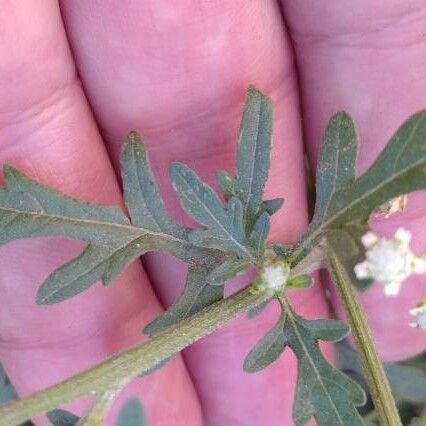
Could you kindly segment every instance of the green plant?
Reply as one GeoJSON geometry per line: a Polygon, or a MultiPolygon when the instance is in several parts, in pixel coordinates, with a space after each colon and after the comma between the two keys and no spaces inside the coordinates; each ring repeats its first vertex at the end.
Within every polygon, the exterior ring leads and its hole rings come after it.
{"type": "Polygon", "coordinates": [[[366,256],[362,238],[368,231],[368,219],[375,210],[391,199],[426,187],[426,111],[419,112],[403,124],[376,161],[364,175],[355,177],[358,140],[354,125],[348,114],[341,112],[332,117],[327,127],[318,165],[315,212],[309,229],[292,247],[267,246],[270,218],[284,203],[281,199],[263,200],[263,191],[268,175],[272,127],[272,110],[270,100],[253,87],[249,87],[239,137],[235,177],[224,170],[217,174],[224,201],[191,170],[182,164],[171,164],[170,175],[183,207],[202,227],[189,229],[174,222],[168,215],[151,171],[145,146],[139,135],[132,133],[128,136],[121,158],[124,195],[130,219],[117,207],[97,205],[72,199],[37,183],[11,167],[4,166],[6,187],[0,190],[0,243],[35,236],[64,236],[83,241],[88,245],[80,256],[52,273],[38,290],[37,302],[41,304],[57,303],[81,292],[100,280],[106,285],[112,282],[129,263],[150,250],[167,252],[189,264],[185,291],[172,307],[143,329],[151,339],[55,386],[0,408],[0,424],[9,426],[23,421],[85,394],[92,393],[97,397],[86,419],[93,415],[102,419],[112,398],[125,383],[142,374],[148,374],[178,352],[244,311],[250,311],[252,316],[272,300],[277,300],[281,307],[281,315],[277,324],[248,354],[244,365],[245,371],[254,372],[266,367],[289,346],[299,360],[299,373],[293,416],[296,425],[304,425],[313,417],[322,425],[364,425],[356,407],[365,403],[364,389],[328,362],[319,349],[318,340],[339,341],[350,332],[344,322],[333,320],[306,320],[295,312],[285,295],[288,289],[303,288],[313,284],[307,275],[323,266],[330,269],[346,310],[378,414],[383,424],[398,425],[400,421],[390,389],[357,297],[356,289],[363,291],[372,281],[358,279],[353,268],[366,256]],[[230,297],[224,298],[222,289],[228,280],[253,267],[257,269],[257,277],[253,283],[230,297]]]}

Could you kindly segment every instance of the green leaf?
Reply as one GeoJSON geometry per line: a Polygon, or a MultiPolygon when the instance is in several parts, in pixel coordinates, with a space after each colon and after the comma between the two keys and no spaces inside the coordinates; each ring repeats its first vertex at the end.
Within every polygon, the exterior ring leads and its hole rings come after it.
{"type": "Polygon", "coordinates": [[[243,208],[240,200],[236,198],[231,198],[228,203],[226,210],[212,189],[206,184],[202,182],[194,172],[182,164],[174,163],[171,167],[171,176],[174,186],[180,197],[183,208],[202,225],[206,226],[207,230],[203,231],[196,231],[190,234],[191,241],[195,243],[202,244],[208,247],[220,249],[232,252],[242,258],[252,258],[252,255],[246,245],[246,241],[243,223],[243,208]]]}
{"type": "Polygon", "coordinates": [[[305,328],[310,330],[317,338],[325,341],[336,342],[341,340],[345,338],[350,332],[349,328],[343,321],[326,319],[320,320],[306,320],[300,317],[299,316],[299,321],[303,324],[305,328]]]}
{"type": "Polygon", "coordinates": [[[129,263],[148,251],[165,251],[184,261],[192,263],[208,263],[219,256],[219,251],[197,247],[188,240],[189,231],[173,223],[168,217],[150,170],[145,149],[141,140],[134,133],[126,143],[122,157],[124,185],[128,208],[137,226],[132,225],[122,211],[116,207],[98,205],[80,201],[67,197],[52,189],[40,185],[11,167],[5,166],[4,171],[7,186],[0,190],[0,245],[19,238],[46,236],[63,236],[87,242],[88,246],[79,256],[52,273],[41,287],[37,295],[37,302],[41,304],[57,303],[83,291],[99,280],[106,284],[114,280],[129,263]]]}
{"type": "Polygon", "coordinates": [[[0,244],[21,238],[48,236],[63,236],[101,245],[113,245],[121,242],[125,239],[130,240],[136,236],[140,236],[143,232],[133,228],[124,214],[118,207],[103,206],[79,201],[63,195],[49,188],[42,186],[28,178],[12,167],[4,166],[3,170],[7,186],[0,190],[0,244]]]}
{"type": "Polygon", "coordinates": [[[146,425],[145,418],[144,410],[142,405],[138,398],[132,398],[125,402],[118,415],[116,422],[116,426],[142,426],[146,425]]]}
{"type": "Polygon", "coordinates": [[[281,200],[262,201],[261,197],[268,173],[270,144],[271,110],[269,100],[254,88],[249,88],[239,141],[237,179],[224,172],[220,172],[218,178],[228,203],[227,208],[223,206],[213,191],[184,166],[172,166],[172,174],[186,210],[207,229],[192,231],[174,223],[168,215],[150,167],[146,148],[140,136],[133,131],[128,137],[121,157],[125,201],[132,223],[118,207],[99,205],[70,198],[50,188],[40,185],[11,167],[4,166],[6,187],[0,190],[0,245],[19,238],[58,236],[84,241],[88,245],[81,254],[51,274],[38,292],[37,301],[42,304],[56,303],[80,293],[99,280],[106,284],[114,280],[129,263],[148,251],[164,251],[192,265],[213,265],[221,256],[220,251],[256,262],[255,254],[262,257],[268,222],[261,212],[274,213],[280,206],[281,200]],[[248,221],[256,225],[255,230],[247,226],[248,221]]]}
{"type": "Polygon", "coordinates": [[[234,278],[238,275],[246,271],[252,265],[247,260],[235,258],[233,259],[228,259],[212,270],[212,272],[208,275],[207,280],[211,285],[221,285],[230,280],[234,278]]]}
{"type": "MultiPolygon", "coordinates": [[[[39,289],[37,295],[37,303],[42,304],[51,304],[60,302],[76,295],[87,289],[96,281],[101,280],[106,285],[113,281],[127,265],[140,256],[156,246],[161,250],[161,242],[159,246],[152,240],[151,236],[145,234],[130,243],[126,243],[122,246],[104,246],[88,245],[84,251],[77,257],[56,270],[49,276],[39,289]]],[[[180,250],[181,257],[195,259],[199,256],[194,256],[193,251],[188,244],[183,242],[178,244],[180,248],[176,246],[175,254],[178,255],[180,250]],[[185,244],[189,248],[185,248],[185,244]]],[[[173,246],[169,244],[169,249],[173,246]]]]}
{"type": "Polygon", "coordinates": [[[121,159],[122,169],[122,176],[125,201],[133,224],[140,227],[156,232],[162,232],[182,239],[186,238],[187,230],[175,224],[169,217],[160,194],[152,173],[145,145],[139,134],[133,132],[128,135],[121,159]]]}
{"type": "MultiPolygon", "coordinates": [[[[325,230],[332,226],[327,223],[330,215],[330,205],[336,192],[354,181],[359,144],[354,122],[346,112],[338,112],[330,120],[327,126],[323,142],[320,151],[317,168],[316,179],[316,198],[314,215],[310,224],[299,245],[306,246],[305,253],[310,251],[324,234],[325,230]]],[[[296,255],[296,264],[298,260],[296,255]]]]}
{"type": "Polygon", "coordinates": [[[367,220],[372,212],[379,206],[391,199],[426,187],[426,110],[419,112],[410,118],[401,126],[377,159],[367,172],[351,184],[344,187],[335,194],[330,205],[329,221],[332,220],[334,225],[339,225],[352,220],[367,220]]]}
{"type": "Polygon", "coordinates": [[[244,362],[244,371],[252,373],[262,370],[278,359],[288,344],[287,338],[284,332],[285,326],[285,316],[282,315],[277,323],[248,354],[244,362]]]}
{"type": "Polygon", "coordinates": [[[344,112],[339,112],[332,117],[327,126],[318,162],[316,178],[316,199],[314,216],[311,225],[311,230],[317,228],[327,216],[331,199],[334,193],[348,183],[355,179],[355,170],[358,151],[358,139],[354,124],[350,116],[344,112]]]}
{"type": "Polygon", "coordinates": [[[228,200],[233,197],[237,197],[237,186],[235,177],[231,176],[227,171],[221,170],[217,172],[217,180],[221,189],[223,194],[226,201],[230,201],[228,200]]]}
{"type": "Polygon", "coordinates": [[[270,100],[254,87],[250,85],[247,95],[242,119],[240,127],[237,155],[237,176],[236,180],[238,195],[243,205],[245,223],[249,224],[248,230],[262,208],[262,196],[269,172],[272,126],[272,109],[270,100]]]}
{"type": "Polygon", "coordinates": [[[295,354],[299,362],[297,386],[295,401],[293,409],[293,418],[296,426],[306,425],[313,416],[319,425],[363,425],[362,420],[355,407],[365,403],[365,395],[361,387],[330,364],[323,356],[318,346],[318,339],[336,341],[345,337],[348,332],[348,327],[340,321],[328,320],[315,321],[303,319],[295,313],[286,300],[281,298],[282,308],[282,314],[277,324],[252,350],[247,357],[244,364],[245,370],[251,372],[264,368],[277,359],[288,345],[295,354]]]}
{"type": "MultiPolygon", "coordinates": [[[[189,263],[210,263],[210,258],[215,259],[220,255],[215,251],[194,246],[189,240],[188,234],[190,230],[174,223],[168,215],[150,167],[148,156],[145,145],[141,137],[133,131],[128,137],[121,156],[122,174],[125,202],[132,220],[132,224],[150,233],[156,242],[150,244],[156,244],[155,250],[166,251],[178,258],[189,263]]],[[[125,248],[124,252],[119,253],[119,258],[124,260],[127,255],[131,261],[140,254],[128,252],[138,244],[137,240],[133,246],[125,248]]],[[[108,276],[116,277],[120,272],[118,268],[110,264],[108,276]]],[[[148,241],[138,242],[144,247],[149,247],[148,241]]]]}
{"type": "Polygon", "coordinates": [[[328,242],[333,234],[334,244],[345,251],[338,251],[344,258],[345,269],[352,275],[353,281],[360,290],[367,288],[371,281],[357,281],[353,273],[353,267],[365,254],[359,238],[368,230],[367,222],[371,214],[382,204],[391,199],[426,187],[426,111],[421,111],[410,118],[401,126],[369,170],[358,178],[354,179],[355,164],[357,147],[355,130],[349,117],[344,113],[337,114],[330,122],[320,156],[317,187],[318,197],[314,219],[292,255],[290,263],[294,267],[326,235],[328,242]]]}
{"type": "Polygon", "coordinates": [[[247,233],[251,232],[254,224],[260,215],[265,212],[271,215],[277,212],[281,207],[284,200],[280,198],[272,200],[262,201],[263,192],[267,180],[270,164],[271,137],[272,127],[272,108],[269,99],[251,85],[247,93],[242,121],[240,127],[237,155],[237,165],[236,178],[225,171],[218,171],[217,180],[226,200],[237,198],[242,202],[244,222],[247,233]]]}
{"type": "Polygon", "coordinates": [[[266,244],[266,240],[268,236],[270,228],[270,217],[268,213],[264,212],[260,216],[256,221],[254,226],[249,238],[249,244],[253,249],[255,257],[261,260],[265,252],[266,244]]]}
{"type": "Polygon", "coordinates": [[[70,412],[67,411],[62,409],[56,409],[47,413],[47,416],[49,420],[53,425],[54,426],[76,426],[79,420],[79,417],[70,412]]]}
{"type": "Polygon", "coordinates": [[[247,314],[247,316],[249,319],[253,319],[254,318],[261,314],[268,305],[272,298],[271,298],[250,309],[247,314]]]}
{"type": "Polygon", "coordinates": [[[50,304],[60,302],[78,294],[88,288],[95,282],[102,279],[104,283],[110,282],[122,269],[127,264],[141,254],[141,249],[136,246],[133,247],[127,246],[126,259],[120,259],[119,254],[124,249],[118,250],[112,248],[95,246],[89,245],[80,256],[59,268],[50,275],[39,289],[37,293],[37,304],[50,304]],[[115,274],[111,272],[115,269],[115,274]]]}
{"type": "Polygon", "coordinates": [[[275,198],[277,199],[267,200],[262,202],[262,205],[261,210],[267,213],[271,216],[277,212],[283,205],[284,203],[284,199],[282,198],[275,198]]]}
{"type": "MultiPolygon", "coordinates": [[[[154,249],[156,244],[151,241],[151,236],[143,235],[130,243],[123,246],[110,247],[90,245],[77,257],[56,270],[49,276],[40,288],[37,294],[37,303],[42,304],[50,304],[60,302],[78,294],[88,288],[96,281],[101,280],[106,285],[112,282],[121,272],[127,265],[149,250],[149,248],[154,249]]],[[[205,263],[210,262],[210,259],[214,259],[215,254],[206,253],[206,249],[201,249],[198,253],[189,246],[189,243],[182,242],[176,245],[175,255],[183,260],[197,261],[203,253],[205,263]]],[[[169,245],[170,250],[173,245],[169,245]]],[[[161,249],[161,245],[157,249],[161,249]]]]}
{"type": "Polygon", "coordinates": [[[18,396],[17,395],[13,386],[8,378],[4,369],[2,365],[0,363],[0,404],[2,404],[10,401],[16,398],[18,396]]]}
{"type": "MultiPolygon", "coordinates": [[[[356,151],[355,135],[354,131],[341,132],[338,139],[334,138],[326,139],[321,151],[319,169],[325,168],[322,164],[332,153],[330,149],[334,142],[336,151],[334,158],[342,158],[336,162],[339,167],[334,167],[319,175],[317,186],[319,201],[317,201],[316,215],[321,219],[321,226],[318,219],[312,223],[302,240],[305,246],[314,242],[324,233],[324,229],[340,228],[351,222],[365,223],[374,210],[387,201],[398,196],[426,187],[426,111],[421,111],[410,118],[401,126],[369,170],[357,179],[353,179],[355,167],[356,151]]],[[[331,119],[329,128],[335,128],[336,116],[331,119]]],[[[346,121],[350,120],[346,114],[340,114],[346,121]]],[[[348,129],[352,126],[347,125],[348,129]]]]}
{"type": "Polygon", "coordinates": [[[189,268],[186,285],[182,294],[177,301],[164,313],[158,317],[144,328],[144,334],[152,336],[176,324],[194,314],[209,305],[223,298],[223,287],[219,286],[213,286],[208,283],[207,278],[212,271],[212,267],[200,266],[193,266],[189,268]]]}

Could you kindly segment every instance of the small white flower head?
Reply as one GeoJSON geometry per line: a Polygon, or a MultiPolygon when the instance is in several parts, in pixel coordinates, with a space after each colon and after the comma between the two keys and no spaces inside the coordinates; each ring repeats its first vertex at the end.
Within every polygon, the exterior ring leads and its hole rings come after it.
{"type": "Polygon", "coordinates": [[[389,240],[379,237],[371,232],[367,232],[361,239],[362,243],[366,249],[366,260],[354,266],[354,272],[358,279],[365,279],[369,278],[379,281],[384,287],[384,291],[387,296],[396,296],[399,292],[403,281],[413,274],[426,272],[426,259],[416,257],[410,249],[411,233],[405,229],[399,228],[396,232],[394,238],[389,240]]]}
{"type": "Polygon", "coordinates": [[[283,261],[265,265],[260,275],[261,287],[266,290],[275,292],[285,287],[290,277],[290,269],[289,265],[283,261]]]}
{"type": "Polygon", "coordinates": [[[426,331],[426,299],[422,300],[417,306],[409,311],[410,315],[415,316],[414,321],[409,324],[412,327],[417,328],[421,328],[426,331]]]}

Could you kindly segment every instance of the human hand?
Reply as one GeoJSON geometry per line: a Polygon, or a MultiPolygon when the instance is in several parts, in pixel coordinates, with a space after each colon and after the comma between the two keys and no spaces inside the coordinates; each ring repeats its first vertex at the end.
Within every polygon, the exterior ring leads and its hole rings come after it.
{"type": "MultiPolygon", "coordinates": [[[[359,125],[361,148],[359,172],[366,169],[405,117],[425,106],[426,80],[426,8],[421,1],[392,0],[373,6],[366,0],[317,2],[306,0],[277,2],[273,1],[188,1],[102,2],[78,0],[61,2],[62,20],[56,0],[2,1],[0,20],[0,162],[15,165],[34,178],[78,198],[109,204],[122,204],[116,173],[121,144],[127,131],[137,129],[146,137],[155,171],[174,218],[186,221],[165,173],[171,160],[189,164],[212,185],[216,168],[233,169],[236,136],[246,87],[252,82],[274,100],[274,140],[272,168],[267,190],[268,198],[284,196],[287,204],[273,218],[273,240],[294,242],[307,224],[306,196],[303,165],[302,127],[312,165],[328,118],[339,109],[349,110],[359,125]]],[[[35,290],[51,271],[78,253],[82,245],[67,241],[36,239],[11,243],[0,248],[0,299],[0,357],[20,393],[25,394],[59,381],[140,340],[142,326],[159,314],[161,307],[153,289],[166,306],[174,301],[184,281],[184,267],[166,255],[146,255],[143,264],[136,262],[108,289],[97,285],[81,295],[55,306],[35,306],[35,290]]],[[[185,351],[186,368],[179,356],[161,370],[128,386],[120,398],[138,394],[143,402],[150,425],[197,425],[201,424],[218,425],[292,424],[291,411],[297,364],[289,352],[263,372],[248,376],[242,370],[243,357],[276,320],[277,313],[272,305],[257,320],[238,319],[185,351]]],[[[408,328],[408,311],[424,294],[420,276],[406,282],[398,299],[384,298],[382,288],[376,285],[362,296],[384,360],[396,360],[413,355],[426,347],[425,333],[408,328]]],[[[375,222],[375,228],[387,235],[402,224],[414,234],[414,248],[418,251],[426,247],[424,196],[411,195],[406,213],[375,222]]],[[[313,289],[292,293],[291,299],[300,314],[314,318],[329,315],[322,286],[317,282],[313,289]]],[[[71,405],[77,412],[83,410],[84,402],[71,405]]]]}

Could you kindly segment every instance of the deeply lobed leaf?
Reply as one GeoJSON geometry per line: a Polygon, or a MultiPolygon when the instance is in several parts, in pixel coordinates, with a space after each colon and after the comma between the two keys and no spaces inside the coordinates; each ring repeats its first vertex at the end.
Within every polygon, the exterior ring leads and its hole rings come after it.
{"type": "Polygon", "coordinates": [[[127,197],[129,211],[138,226],[132,225],[124,214],[118,207],[104,206],[80,201],[67,197],[52,189],[42,186],[11,167],[5,166],[4,171],[7,186],[0,190],[0,244],[20,238],[44,236],[63,236],[84,241],[89,244],[82,254],[52,273],[41,287],[37,295],[37,302],[41,304],[57,303],[81,292],[100,279],[106,284],[114,280],[129,263],[148,251],[166,251],[183,260],[192,263],[207,263],[218,257],[218,252],[194,246],[188,239],[189,231],[173,223],[168,217],[150,170],[145,148],[141,139],[132,133],[125,146],[122,157],[124,186],[127,197]]]}
{"type": "Polygon", "coordinates": [[[319,241],[325,237],[334,239],[335,245],[340,238],[340,253],[344,260],[345,267],[353,282],[361,290],[367,288],[370,282],[357,280],[353,273],[353,267],[364,255],[364,249],[360,243],[360,238],[368,229],[367,221],[372,213],[381,205],[392,198],[418,190],[426,188],[426,111],[421,111],[411,117],[400,127],[377,159],[367,172],[355,179],[355,172],[358,143],[354,124],[347,113],[339,113],[332,117],[327,127],[319,159],[317,171],[317,197],[314,216],[312,222],[291,256],[291,262],[293,266],[300,262],[319,241]]]}
{"type": "Polygon", "coordinates": [[[257,371],[266,367],[277,359],[287,346],[291,348],[297,357],[299,363],[296,395],[293,410],[293,417],[296,425],[306,425],[313,416],[320,425],[364,425],[355,407],[365,403],[365,395],[361,387],[330,364],[323,356],[318,346],[318,339],[329,341],[338,341],[344,338],[349,332],[348,328],[342,321],[328,320],[319,320],[313,321],[304,319],[296,314],[283,297],[282,301],[282,313],[278,322],[273,328],[252,350],[245,359],[244,370],[251,372],[257,371]]]}
{"type": "Polygon", "coordinates": [[[400,127],[377,159],[367,172],[345,188],[340,189],[335,195],[330,205],[330,219],[335,227],[350,221],[366,221],[375,209],[391,199],[426,187],[426,111],[420,111],[412,116],[400,127]]]}
{"type": "Polygon", "coordinates": [[[205,247],[220,249],[236,254],[238,257],[250,259],[254,257],[248,248],[244,231],[243,216],[243,207],[240,200],[234,197],[229,200],[227,208],[224,208],[218,197],[211,188],[200,180],[196,174],[184,165],[175,163],[171,167],[171,176],[174,186],[180,197],[182,205],[187,212],[200,223],[206,227],[205,231],[196,231],[192,233],[190,237],[192,241],[205,247]]]}
{"type": "MultiPolygon", "coordinates": [[[[130,133],[124,146],[121,159],[125,202],[132,221],[117,207],[98,205],[77,200],[67,197],[52,189],[42,186],[11,167],[5,166],[4,172],[6,187],[0,190],[0,245],[19,238],[47,236],[62,236],[87,242],[87,247],[80,255],[52,273],[38,291],[37,302],[43,304],[56,303],[78,294],[100,280],[106,285],[114,280],[129,263],[148,251],[164,251],[194,266],[216,267],[228,257],[230,253],[253,264],[263,258],[269,226],[269,218],[282,204],[281,199],[262,201],[262,195],[268,173],[271,136],[271,108],[269,100],[252,86],[248,91],[243,119],[241,124],[237,163],[237,179],[223,171],[218,176],[228,204],[226,209],[211,188],[201,182],[194,173],[182,165],[173,165],[171,170],[172,178],[187,212],[207,228],[192,231],[173,222],[168,215],[150,167],[145,145],[141,137],[135,132],[130,133]]],[[[201,297],[194,306],[204,307],[213,297],[201,297]]],[[[196,289],[205,288],[200,294],[217,294],[217,290],[212,290],[199,283],[196,289]]],[[[184,292],[181,302],[185,304],[188,293],[184,292]]]]}

